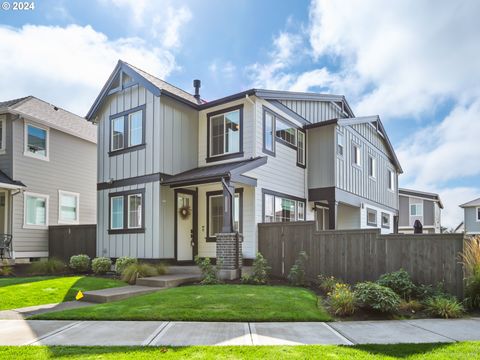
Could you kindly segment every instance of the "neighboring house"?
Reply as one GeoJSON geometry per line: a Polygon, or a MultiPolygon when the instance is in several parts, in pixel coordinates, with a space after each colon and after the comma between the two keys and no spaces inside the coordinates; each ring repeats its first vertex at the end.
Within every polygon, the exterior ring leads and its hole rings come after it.
{"type": "Polygon", "coordinates": [[[414,233],[414,225],[416,220],[419,220],[423,228],[423,233],[441,233],[441,211],[443,208],[443,204],[438,194],[399,188],[399,232],[404,233],[414,233]]]}
{"type": "Polygon", "coordinates": [[[460,205],[464,211],[464,230],[465,234],[470,235],[480,234],[480,198],[471,201],[464,204],[460,205]]]}
{"type": "Polygon", "coordinates": [[[80,117],[34,97],[30,96],[0,103],[0,234],[12,234],[13,254],[16,261],[28,261],[35,258],[44,258],[48,256],[48,226],[60,224],[94,224],[96,220],[95,178],[96,166],[96,127],[80,117]]]}
{"type": "Polygon", "coordinates": [[[381,228],[383,232],[394,232],[398,208],[397,176],[402,170],[378,116],[356,118],[343,96],[252,89],[210,102],[203,101],[199,95],[200,81],[194,81],[194,96],[124,62],[119,62],[87,115],[87,119],[98,124],[98,199],[97,252],[99,256],[119,257],[124,256],[182,261],[192,261],[195,256],[216,257],[216,233],[234,230],[243,233],[243,257],[253,259],[257,250],[257,224],[263,222],[317,220],[321,229],[381,228]],[[234,207],[232,212],[228,205],[233,196],[234,207]]]}
{"type": "Polygon", "coordinates": [[[465,231],[464,224],[463,220],[454,230],[453,232],[456,233],[464,233],[465,231]]]}

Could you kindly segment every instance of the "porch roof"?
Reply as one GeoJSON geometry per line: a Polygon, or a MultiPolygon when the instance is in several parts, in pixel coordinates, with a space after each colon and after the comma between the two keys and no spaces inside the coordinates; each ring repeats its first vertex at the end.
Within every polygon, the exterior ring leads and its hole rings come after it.
{"type": "Polygon", "coordinates": [[[7,188],[12,189],[25,188],[26,186],[20,181],[16,181],[12,179],[6,174],[2,171],[0,169],[0,188],[7,188]]]}
{"type": "Polygon", "coordinates": [[[223,178],[229,179],[233,182],[237,182],[249,185],[256,186],[256,179],[243,175],[244,173],[254,169],[267,163],[267,158],[266,156],[260,157],[208,166],[200,167],[177,174],[166,178],[162,183],[162,185],[168,185],[171,187],[175,187],[193,185],[205,183],[218,182],[223,178]]]}

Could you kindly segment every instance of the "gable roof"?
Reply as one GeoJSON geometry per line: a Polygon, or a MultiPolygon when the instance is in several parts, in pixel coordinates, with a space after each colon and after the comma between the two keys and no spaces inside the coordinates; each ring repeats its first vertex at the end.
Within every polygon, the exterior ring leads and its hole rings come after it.
{"type": "Polygon", "coordinates": [[[432,200],[438,202],[440,208],[443,209],[444,207],[439,195],[439,194],[409,189],[403,188],[399,188],[399,195],[409,196],[416,197],[420,197],[432,200]]]}
{"type": "Polygon", "coordinates": [[[352,118],[333,119],[316,123],[314,123],[304,126],[305,129],[312,129],[329,125],[336,124],[341,126],[345,126],[359,124],[370,123],[375,126],[377,130],[380,134],[386,146],[390,153],[393,162],[396,168],[399,173],[403,173],[403,170],[397,157],[393,147],[384,128],[379,116],[375,115],[373,116],[368,116],[352,118]]]}
{"type": "Polygon", "coordinates": [[[475,207],[480,206],[480,198],[478,198],[468,202],[461,205],[459,206],[463,208],[470,207],[475,207]]]}
{"type": "Polygon", "coordinates": [[[83,118],[77,115],[46,102],[33,96],[29,96],[23,98],[7,101],[0,103],[0,108],[2,112],[8,112],[22,117],[27,120],[34,121],[46,126],[69,134],[91,142],[96,143],[97,131],[96,126],[90,123],[83,118]],[[6,103],[6,107],[1,105],[6,103]]]}

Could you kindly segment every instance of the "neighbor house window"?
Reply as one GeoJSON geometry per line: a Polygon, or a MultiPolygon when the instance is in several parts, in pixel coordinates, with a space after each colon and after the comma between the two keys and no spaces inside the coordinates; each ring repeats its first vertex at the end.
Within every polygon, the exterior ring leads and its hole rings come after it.
{"type": "Polygon", "coordinates": [[[374,157],[370,156],[369,155],[368,162],[368,172],[370,177],[372,178],[376,178],[376,160],[374,157]]]}
{"type": "Polygon", "coordinates": [[[416,204],[410,204],[410,216],[423,216],[423,204],[418,203],[416,204]]]}
{"type": "Polygon", "coordinates": [[[477,207],[476,210],[476,217],[477,215],[476,220],[479,221],[480,221],[480,207],[477,207]]]}
{"type": "Polygon", "coordinates": [[[145,189],[140,189],[138,190],[133,190],[110,194],[110,226],[109,233],[131,233],[144,232],[144,207],[145,189]]]}
{"type": "Polygon", "coordinates": [[[394,189],[395,191],[395,173],[391,170],[387,170],[387,174],[388,178],[387,177],[388,185],[388,189],[393,191],[394,189]]]}
{"type": "Polygon", "coordinates": [[[382,223],[382,228],[390,228],[390,214],[382,212],[381,215],[382,223]]]}
{"type": "Polygon", "coordinates": [[[377,211],[369,208],[367,208],[367,225],[370,226],[377,226],[377,211]]]}
{"type": "Polygon", "coordinates": [[[222,159],[220,157],[241,153],[242,131],[242,117],[243,112],[241,108],[238,108],[233,110],[221,113],[217,113],[208,115],[209,131],[209,157],[222,159]]]}
{"type": "Polygon", "coordinates": [[[79,194],[77,193],[63,191],[59,189],[59,216],[58,223],[79,223],[79,194]]]}
{"type": "Polygon", "coordinates": [[[268,111],[264,110],[264,136],[263,140],[264,142],[264,152],[274,154],[274,130],[275,118],[273,114],[268,111]]]}
{"type": "Polygon", "coordinates": [[[293,146],[296,146],[296,134],[297,132],[295,127],[277,118],[276,121],[275,129],[275,133],[277,138],[284,141],[284,142],[293,146]]]}
{"type": "Polygon", "coordinates": [[[264,193],[264,222],[280,222],[303,221],[305,218],[305,201],[286,195],[264,193]]]}
{"type": "Polygon", "coordinates": [[[353,144],[352,149],[352,160],[355,165],[360,166],[361,166],[361,153],[360,146],[355,144],[353,144]]]}
{"type": "Polygon", "coordinates": [[[24,207],[25,217],[24,221],[26,226],[37,226],[44,227],[48,226],[48,202],[49,198],[48,195],[44,195],[31,193],[24,193],[24,207]]]}
{"type": "Polygon", "coordinates": [[[6,148],[6,116],[4,115],[0,115],[0,153],[1,153],[5,152],[6,148]]]}
{"type": "Polygon", "coordinates": [[[301,131],[298,131],[297,134],[298,137],[297,142],[297,163],[304,166],[306,162],[305,155],[306,155],[305,142],[305,133],[301,131]]]}
{"type": "MultiPolygon", "coordinates": [[[[223,228],[224,202],[223,191],[216,191],[212,192],[207,192],[207,214],[208,218],[207,225],[207,235],[208,233],[207,241],[216,241],[216,233],[221,233],[223,228]]],[[[234,231],[240,232],[242,228],[241,220],[242,196],[243,189],[237,189],[234,196],[233,213],[233,225],[234,231]]]]}
{"type": "Polygon", "coordinates": [[[145,109],[145,105],[111,116],[111,143],[110,148],[113,154],[114,152],[122,150],[128,151],[130,148],[134,149],[144,143],[145,109]]]}
{"type": "Polygon", "coordinates": [[[339,132],[337,132],[337,154],[341,156],[343,156],[344,152],[344,135],[339,132]]]}
{"type": "Polygon", "coordinates": [[[48,146],[49,134],[48,129],[36,126],[29,124],[25,124],[25,149],[24,151],[25,155],[42,159],[48,160],[48,146]]]}

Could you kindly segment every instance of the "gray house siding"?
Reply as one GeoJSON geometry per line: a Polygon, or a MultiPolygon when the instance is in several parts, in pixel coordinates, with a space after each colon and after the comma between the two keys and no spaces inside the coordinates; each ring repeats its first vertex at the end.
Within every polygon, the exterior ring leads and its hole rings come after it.
{"type": "MultiPolygon", "coordinates": [[[[21,118],[12,122],[13,155],[13,177],[23,182],[26,186],[26,191],[50,196],[48,214],[49,225],[58,225],[58,212],[59,190],[79,193],[79,220],[81,224],[92,224],[96,222],[95,176],[91,176],[95,171],[96,144],[78,138],[51,128],[49,130],[49,161],[32,158],[24,155],[24,122],[21,118]]],[[[48,229],[33,229],[24,227],[24,194],[13,195],[13,249],[16,253],[20,252],[48,252],[48,229]]]]}
{"type": "MultiPolygon", "coordinates": [[[[398,177],[394,166],[386,154],[350,126],[338,127],[338,131],[343,132],[344,136],[344,156],[336,155],[336,185],[338,188],[370,200],[378,204],[386,206],[394,209],[398,209],[398,177]],[[368,172],[368,156],[371,155],[376,159],[376,169],[377,175],[375,179],[370,178],[368,172]],[[353,144],[359,145],[361,153],[361,164],[358,166],[353,164],[353,144]],[[395,182],[394,191],[388,189],[388,171],[389,169],[395,173],[395,182]]],[[[370,127],[370,124],[361,124],[365,127],[370,127]]]]}
{"type": "Polygon", "coordinates": [[[6,124],[6,134],[5,138],[6,144],[5,149],[5,153],[0,154],[0,169],[6,174],[12,178],[13,176],[13,171],[12,150],[13,146],[12,137],[12,122],[10,114],[5,114],[6,124]]]}
{"type": "Polygon", "coordinates": [[[464,208],[464,216],[465,232],[467,233],[480,234],[480,221],[476,221],[476,214],[477,208],[475,207],[466,207],[468,208],[464,208]]]}
{"type": "Polygon", "coordinates": [[[307,131],[307,140],[308,182],[308,188],[330,187],[335,186],[335,172],[333,171],[335,167],[335,125],[331,125],[323,127],[311,129],[307,131]]]}
{"type": "Polygon", "coordinates": [[[338,118],[345,118],[340,108],[336,106],[329,102],[323,101],[292,100],[280,100],[281,103],[289,108],[293,111],[300,115],[304,118],[312,123],[315,123],[327,120],[338,118]]]}
{"type": "Polygon", "coordinates": [[[424,222],[423,226],[434,226],[435,224],[434,219],[435,213],[434,206],[434,202],[432,201],[427,200],[423,200],[423,206],[424,222]]]}
{"type": "Polygon", "coordinates": [[[409,221],[409,199],[408,197],[400,196],[399,199],[399,226],[405,226],[403,227],[410,226],[409,221]]]}

